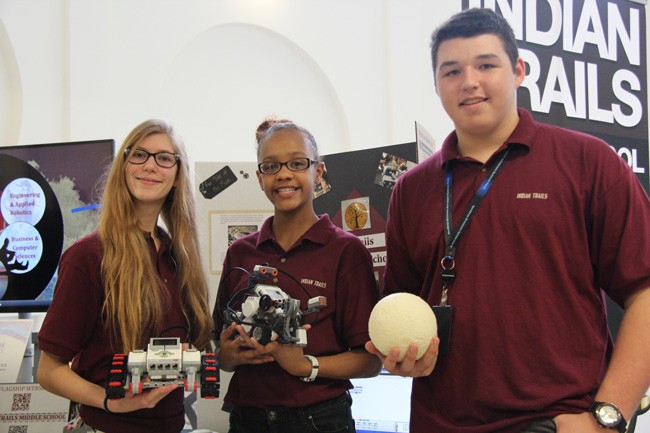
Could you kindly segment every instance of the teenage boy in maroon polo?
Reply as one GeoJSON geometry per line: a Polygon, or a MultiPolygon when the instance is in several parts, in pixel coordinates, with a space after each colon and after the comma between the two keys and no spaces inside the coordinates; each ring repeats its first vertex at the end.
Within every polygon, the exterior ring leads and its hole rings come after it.
{"type": "MultiPolygon", "coordinates": [[[[470,9],[454,16],[432,35],[432,56],[437,92],[455,127],[438,152],[401,177],[393,192],[387,221],[386,293],[411,291],[437,307],[445,294],[453,311],[448,355],[439,354],[438,340],[434,338],[427,354],[416,363],[414,346],[404,361],[397,364],[396,351],[383,358],[385,368],[394,373],[414,377],[410,432],[481,433],[560,432],[603,433],[602,426],[621,432],[650,384],[650,207],[648,198],[634,174],[607,144],[591,136],[535,122],[527,111],[516,107],[516,90],[525,77],[525,65],[518,55],[514,37],[506,21],[490,10],[470,9]],[[615,347],[609,339],[602,289],[626,309],[615,347]],[[605,403],[594,408],[593,401],[605,403]]],[[[371,341],[368,350],[379,355],[371,341]]]]}

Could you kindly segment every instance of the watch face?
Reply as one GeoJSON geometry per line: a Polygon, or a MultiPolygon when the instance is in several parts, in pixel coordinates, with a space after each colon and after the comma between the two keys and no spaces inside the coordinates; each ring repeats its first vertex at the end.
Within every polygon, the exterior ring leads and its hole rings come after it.
{"type": "Polygon", "coordinates": [[[601,422],[608,427],[615,426],[620,421],[621,417],[620,413],[613,407],[609,405],[601,405],[596,409],[596,413],[601,422]]]}

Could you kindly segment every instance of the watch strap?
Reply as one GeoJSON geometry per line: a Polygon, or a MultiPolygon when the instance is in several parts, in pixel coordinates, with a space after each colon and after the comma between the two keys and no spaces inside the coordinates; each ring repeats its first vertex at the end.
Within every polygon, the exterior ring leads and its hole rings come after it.
{"type": "Polygon", "coordinates": [[[594,401],[590,406],[588,410],[593,416],[600,427],[612,430],[616,430],[620,433],[625,433],[627,428],[627,422],[622,414],[620,410],[615,404],[607,402],[594,401]],[[599,409],[604,406],[606,406],[612,409],[617,413],[619,417],[619,421],[615,424],[609,425],[602,420],[598,413],[599,409]]]}
{"type": "Polygon", "coordinates": [[[310,361],[312,368],[309,376],[305,377],[301,377],[300,380],[306,382],[313,382],[316,378],[318,373],[319,365],[317,358],[313,356],[309,355],[304,355],[304,357],[308,359],[310,361]]]}

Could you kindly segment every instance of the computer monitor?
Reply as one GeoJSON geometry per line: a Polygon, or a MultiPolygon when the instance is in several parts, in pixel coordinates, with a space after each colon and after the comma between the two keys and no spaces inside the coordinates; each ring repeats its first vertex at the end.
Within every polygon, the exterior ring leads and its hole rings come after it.
{"type": "Polygon", "coordinates": [[[413,379],[388,374],[385,370],[379,376],[363,379],[351,379],[354,388],[350,391],[353,399],[352,412],[358,433],[382,433],[395,432],[408,433],[409,429],[411,386],[413,379]]]}
{"type": "Polygon", "coordinates": [[[97,207],[95,189],[113,159],[114,149],[114,139],[0,147],[0,313],[16,312],[20,313],[45,312],[51,302],[60,256],[72,243],[95,228],[97,207]]]}

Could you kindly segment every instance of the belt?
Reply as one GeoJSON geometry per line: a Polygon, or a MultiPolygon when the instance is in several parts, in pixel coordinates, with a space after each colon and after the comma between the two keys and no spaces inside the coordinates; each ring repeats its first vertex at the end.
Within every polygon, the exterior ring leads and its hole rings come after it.
{"type": "Polygon", "coordinates": [[[338,397],[302,407],[289,407],[277,406],[266,408],[246,407],[236,406],[226,402],[223,406],[223,410],[230,413],[238,413],[245,417],[253,417],[257,419],[263,419],[269,422],[281,422],[285,420],[299,419],[303,421],[309,418],[309,416],[325,408],[338,405],[351,404],[352,399],[348,391],[338,397]]]}

